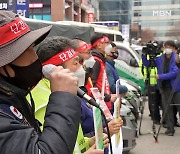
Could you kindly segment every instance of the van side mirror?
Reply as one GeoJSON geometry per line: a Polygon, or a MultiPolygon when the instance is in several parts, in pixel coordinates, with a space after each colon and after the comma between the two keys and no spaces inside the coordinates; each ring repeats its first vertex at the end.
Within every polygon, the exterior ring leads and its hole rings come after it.
{"type": "Polygon", "coordinates": [[[136,67],[140,67],[139,66],[135,58],[131,58],[130,62],[130,66],[136,67]]]}

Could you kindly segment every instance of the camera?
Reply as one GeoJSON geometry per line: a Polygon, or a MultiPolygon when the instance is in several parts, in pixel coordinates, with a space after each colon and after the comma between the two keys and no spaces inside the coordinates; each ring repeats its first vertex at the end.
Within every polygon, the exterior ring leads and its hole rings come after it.
{"type": "Polygon", "coordinates": [[[142,53],[143,53],[150,56],[151,57],[155,57],[161,53],[160,44],[159,46],[158,42],[154,41],[155,42],[150,42],[146,44],[146,46],[142,48],[142,53]]]}

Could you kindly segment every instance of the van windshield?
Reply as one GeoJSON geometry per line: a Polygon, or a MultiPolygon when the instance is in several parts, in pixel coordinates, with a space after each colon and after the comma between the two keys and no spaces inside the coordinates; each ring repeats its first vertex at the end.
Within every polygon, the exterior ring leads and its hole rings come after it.
{"type": "Polygon", "coordinates": [[[120,35],[116,35],[116,41],[122,42],[123,40],[122,36],[120,35]]]}
{"type": "Polygon", "coordinates": [[[119,55],[118,56],[117,60],[122,60],[128,64],[129,65],[130,65],[130,61],[133,57],[128,51],[122,48],[118,48],[119,55]]]}
{"type": "MultiPolygon", "coordinates": [[[[131,64],[130,64],[132,59],[136,59],[134,57],[127,49],[120,47],[117,46],[117,47],[119,54],[117,60],[121,60],[125,62],[127,65],[131,66],[131,64]]],[[[136,60],[137,66],[138,68],[138,63],[136,60]]],[[[137,54],[136,54],[137,56],[139,55],[137,54]]]]}

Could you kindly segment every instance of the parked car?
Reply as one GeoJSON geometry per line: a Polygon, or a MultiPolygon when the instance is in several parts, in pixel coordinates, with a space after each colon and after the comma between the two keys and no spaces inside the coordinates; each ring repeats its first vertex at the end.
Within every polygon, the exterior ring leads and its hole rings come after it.
{"type": "Polygon", "coordinates": [[[128,152],[133,149],[136,145],[137,129],[137,124],[135,120],[135,118],[133,114],[129,108],[125,105],[122,104],[120,112],[120,114],[122,118],[124,123],[123,124],[122,128],[123,142],[123,152],[128,152]]]}
{"type": "Polygon", "coordinates": [[[128,88],[128,92],[127,92],[126,96],[122,97],[126,100],[123,100],[124,105],[125,104],[129,104],[127,105],[132,107],[130,108],[132,112],[136,118],[137,121],[139,117],[140,108],[142,104],[141,92],[140,88],[137,84],[133,83],[129,83],[129,82],[125,80],[127,79],[121,79],[121,84],[127,87],[128,88]]]}

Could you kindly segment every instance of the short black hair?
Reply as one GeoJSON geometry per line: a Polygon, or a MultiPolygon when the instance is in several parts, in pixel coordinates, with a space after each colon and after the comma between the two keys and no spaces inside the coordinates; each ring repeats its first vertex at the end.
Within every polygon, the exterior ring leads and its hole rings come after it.
{"type": "Polygon", "coordinates": [[[175,47],[173,48],[177,49],[177,47],[176,43],[172,40],[169,40],[165,42],[164,45],[165,47],[166,45],[170,46],[175,47]]]}
{"type": "Polygon", "coordinates": [[[76,49],[80,47],[80,43],[82,42],[86,42],[85,41],[79,38],[73,38],[74,44],[75,42],[76,49]]]}
{"type": "Polygon", "coordinates": [[[114,42],[110,42],[110,43],[114,49],[114,47],[117,47],[115,43],[114,42]]]}
{"type": "Polygon", "coordinates": [[[40,43],[37,49],[37,54],[39,58],[42,63],[46,61],[55,55],[59,53],[68,48],[71,48],[75,50],[76,48],[75,42],[72,40],[66,37],[56,36],[52,36],[54,37],[48,37],[43,41],[40,43]]]}
{"type": "Polygon", "coordinates": [[[73,40],[78,40],[86,42],[86,41],[81,38],[80,38],[76,36],[76,37],[73,38],[73,40]]]}
{"type": "Polygon", "coordinates": [[[103,34],[96,33],[96,34],[91,37],[91,41],[90,39],[91,45],[92,45],[98,40],[101,38],[105,37],[103,36],[109,37],[107,35],[103,34]]]}

